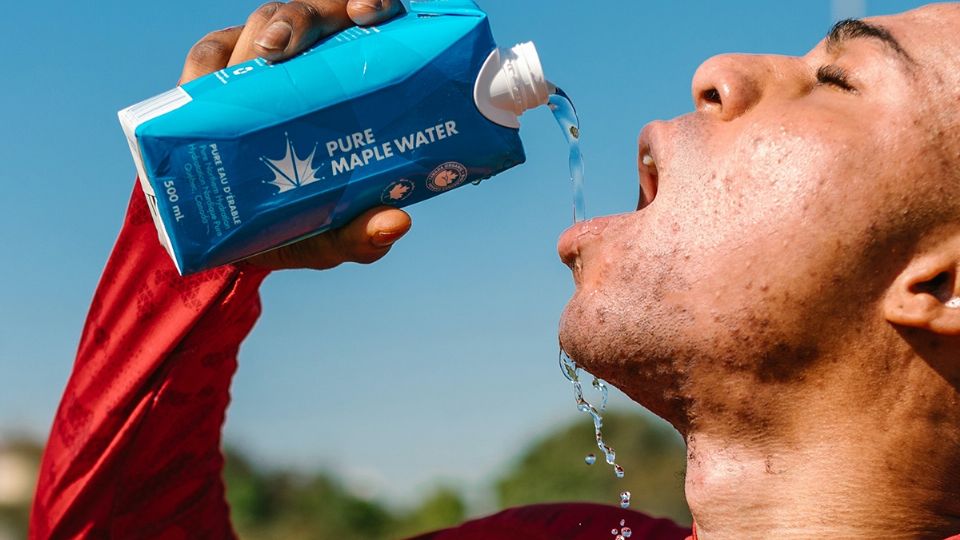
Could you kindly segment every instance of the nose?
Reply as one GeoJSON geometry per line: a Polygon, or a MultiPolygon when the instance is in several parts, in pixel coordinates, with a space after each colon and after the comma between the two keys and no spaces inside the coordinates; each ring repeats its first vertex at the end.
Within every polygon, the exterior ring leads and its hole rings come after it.
{"type": "Polygon", "coordinates": [[[694,76],[692,84],[692,93],[696,111],[718,116],[721,120],[730,121],[744,114],[760,101],[765,89],[770,83],[775,73],[767,57],[754,55],[732,54],[725,54],[710,58],[699,67],[694,76]]]}

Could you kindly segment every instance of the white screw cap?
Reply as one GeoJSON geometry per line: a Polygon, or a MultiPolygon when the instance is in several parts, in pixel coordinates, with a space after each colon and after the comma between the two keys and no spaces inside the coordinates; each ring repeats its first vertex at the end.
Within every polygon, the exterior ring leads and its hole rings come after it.
{"type": "Polygon", "coordinates": [[[474,90],[474,100],[481,113],[492,122],[511,128],[519,128],[519,116],[525,111],[547,103],[550,95],[556,89],[545,78],[535,46],[532,42],[525,42],[508,49],[503,48],[492,51],[483,65],[478,75],[474,90]]]}

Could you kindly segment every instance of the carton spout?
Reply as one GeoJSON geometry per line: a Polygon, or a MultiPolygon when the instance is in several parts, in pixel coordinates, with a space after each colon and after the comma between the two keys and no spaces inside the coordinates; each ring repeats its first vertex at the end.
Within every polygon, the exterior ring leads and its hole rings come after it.
{"type": "Polygon", "coordinates": [[[474,100],[480,112],[491,121],[509,128],[519,128],[519,117],[525,111],[548,103],[549,95],[555,91],[555,86],[546,80],[542,68],[535,46],[532,42],[525,42],[508,49],[502,48],[493,50],[484,63],[478,75],[474,90],[474,100]]]}

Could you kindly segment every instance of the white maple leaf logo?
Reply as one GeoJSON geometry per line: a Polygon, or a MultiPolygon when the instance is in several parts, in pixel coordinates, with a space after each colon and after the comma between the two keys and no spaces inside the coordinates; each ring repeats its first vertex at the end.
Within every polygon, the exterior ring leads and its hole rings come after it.
{"type": "Polygon", "coordinates": [[[277,186],[281,193],[319,181],[323,177],[316,177],[320,167],[313,167],[313,159],[316,152],[316,144],[307,159],[300,159],[297,154],[295,148],[286,133],[286,152],[283,158],[276,160],[263,156],[259,159],[269,167],[274,174],[275,178],[267,183],[277,186]]]}

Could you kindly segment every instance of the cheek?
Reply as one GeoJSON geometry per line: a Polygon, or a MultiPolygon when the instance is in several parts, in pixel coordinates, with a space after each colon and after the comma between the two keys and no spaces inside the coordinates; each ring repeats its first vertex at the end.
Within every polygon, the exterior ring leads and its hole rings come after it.
{"type": "Polygon", "coordinates": [[[679,160],[673,185],[666,185],[663,202],[670,207],[659,209],[656,229],[660,235],[670,235],[688,251],[715,262],[719,256],[734,251],[782,250],[810,232],[834,221],[848,203],[852,173],[863,168],[864,164],[851,161],[851,157],[861,155],[856,149],[829,139],[819,132],[793,131],[786,124],[773,127],[753,125],[731,137],[715,136],[703,154],[679,160]]]}
{"type": "Polygon", "coordinates": [[[722,228],[730,236],[748,240],[782,229],[794,228],[817,200],[826,201],[821,195],[827,180],[823,164],[828,158],[824,148],[808,139],[779,130],[773,133],[766,132],[756,133],[748,132],[739,138],[729,158],[723,161],[716,176],[725,196],[716,202],[722,228]]]}

